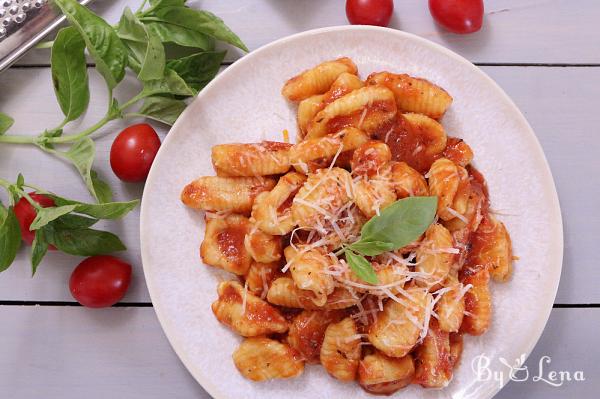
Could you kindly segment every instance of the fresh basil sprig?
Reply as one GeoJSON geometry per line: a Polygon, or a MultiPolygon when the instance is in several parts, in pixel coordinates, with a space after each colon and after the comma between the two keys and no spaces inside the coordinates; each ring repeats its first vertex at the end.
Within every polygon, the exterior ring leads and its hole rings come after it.
{"type": "Polygon", "coordinates": [[[117,219],[123,217],[138,205],[138,200],[126,202],[113,202],[98,204],[90,204],[67,199],[26,184],[23,178],[20,174],[16,183],[12,184],[0,178],[0,186],[6,189],[9,193],[11,206],[7,208],[0,203],[0,272],[5,270],[12,264],[21,245],[22,236],[19,223],[14,210],[14,205],[20,200],[24,198],[35,208],[37,214],[30,227],[30,231],[35,231],[35,237],[32,244],[31,257],[32,275],[36,273],[37,268],[51,245],[63,252],[74,255],[87,256],[106,254],[127,249],[117,236],[109,232],[89,228],[102,219],[117,219]],[[48,207],[42,207],[34,201],[26,192],[26,188],[33,189],[39,194],[46,195],[54,201],[54,206],[48,207]]]}
{"type": "Polygon", "coordinates": [[[374,256],[406,246],[420,237],[432,223],[435,217],[437,206],[437,196],[428,197],[410,197],[398,200],[381,211],[379,215],[373,217],[362,226],[360,240],[342,247],[346,261],[353,272],[362,280],[371,284],[378,284],[378,279],[370,263],[364,256],[374,256]]]}
{"type": "Polygon", "coordinates": [[[14,120],[0,112],[0,143],[15,144],[32,144],[72,164],[81,175],[89,191],[99,203],[112,202],[112,194],[109,185],[100,179],[94,170],[95,146],[90,136],[111,121],[124,118],[145,117],[172,125],[187,106],[186,99],[193,96],[215,77],[226,52],[214,50],[216,42],[221,41],[247,51],[246,45],[219,18],[209,12],[188,7],[185,0],[156,0],[144,1],[138,11],[133,12],[127,7],[116,27],[111,25],[75,0],[55,0],[54,4],[65,14],[71,26],[61,29],[52,45],[51,64],[54,92],[65,119],[58,126],[44,129],[38,136],[6,135],[14,120]],[[105,81],[108,92],[107,112],[99,121],[78,133],[64,134],[68,124],[79,119],[86,112],[90,99],[86,51],[105,81]],[[142,90],[130,99],[119,102],[114,98],[113,92],[124,77],[127,70],[131,70],[140,82],[142,90]],[[129,110],[137,104],[137,110],[129,110]]]}

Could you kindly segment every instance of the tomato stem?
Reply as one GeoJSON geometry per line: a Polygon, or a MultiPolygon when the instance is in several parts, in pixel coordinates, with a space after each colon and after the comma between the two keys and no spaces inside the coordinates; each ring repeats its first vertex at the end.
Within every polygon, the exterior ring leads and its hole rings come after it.
{"type": "Polygon", "coordinates": [[[42,207],[35,201],[30,197],[30,195],[23,190],[18,189],[17,192],[24,198],[38,211],[42,209],[42,207]]]}
{"type": "Polygon", "coordinates": [[[102,119],[95,124],[79,133],[70,135],[63,136],[52,138],[48,138],[46,142],[54,144],[59,144],[70,143],[78,141],[87,136],[93,133],[105,125],[105,124],[114,119],[114,117],[108,112],[102,119]]]}

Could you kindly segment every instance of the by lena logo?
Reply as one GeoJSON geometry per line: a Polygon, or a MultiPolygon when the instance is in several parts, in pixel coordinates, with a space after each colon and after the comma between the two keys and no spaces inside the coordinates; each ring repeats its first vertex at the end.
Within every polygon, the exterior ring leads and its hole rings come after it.
{"type": "Polygon", "coordinates": [[[546,355],[539,358],[537,373],[530,372],[529,368],[524,363],[527,355],[523,354],[514,360],[512,363],[502,357],[498,358],[499,363],[503,366],[499,370],[496,366],[492,372],[491,358],[484,353],[475,357],[471,364],[472,370],[478,381],[495,381],[502,387],[507,380],[518,382],[527,381],[540,382],[545,383],[554,387],[560,387],[566,382],[576,381],[578,382],[585,381],[585,377],[583,371],[558,371],[551,368],[551,357],[546,355]]]}

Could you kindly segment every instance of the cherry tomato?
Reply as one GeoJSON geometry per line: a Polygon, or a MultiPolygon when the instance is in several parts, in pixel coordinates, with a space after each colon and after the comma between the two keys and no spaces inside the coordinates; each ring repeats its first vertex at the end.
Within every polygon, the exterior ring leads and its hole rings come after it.
{"type": "Polygon", "coordinates": [[[454,33],[463,34],[472,33],[480,30],[483,22],[484,8],[483,0],[429,0],[429,7],[431,14],[436,22],[448,30],[454,33]]]}
{"type": "Polygon", "coordinates": [[[110,163],[113,171],[118,178],[127,182],[140,182],[145,180],[161,144],[160,139],[155,130],[149,124],[137,124],[124,129],[115,139],[111,147],[110,158],[110,163]]]}
{"type": "Polygon", "coordinates": [[[346,0],[346,14],[350,23],[356,25],[365,25],[388,26],[393,12],[394,7],[393,0],[346,0]]]}
{"type": "MultiPolygon", "coordinates": [[[[30,231],[30,227],[37,214],[35,209],[26,198],[20,198],[14,207],[14,211],[19,223],[21,232],[22,239],[27,245],[31,245],[35,236],[35,231],[30,231]]],[[[43,208],[56,206],[53,199],[44,195],[31,192],[29,196],[43,208]]],[[[52,245],[49,249],[55,249],[52,245]]]]}
{"type": "Polygon", "coordinates": [[[90,257],[81,262],[74,270],[71,275],[69,282],[70,291],[73,297],[81,304],[86,307],[95,308],[109,307],[118,302],[125,294],[130,284],[132,269],[129,264],[116,257],[104,255],[90,257]]]}

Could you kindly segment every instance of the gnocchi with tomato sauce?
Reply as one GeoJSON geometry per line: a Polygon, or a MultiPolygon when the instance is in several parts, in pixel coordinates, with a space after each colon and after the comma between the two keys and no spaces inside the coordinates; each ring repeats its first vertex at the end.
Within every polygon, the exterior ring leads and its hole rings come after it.
{"type": "Polygon", "coordinates": [[[199,253],[204,264],[233,274],[235,279],[219,282],[212,311],[222,326],[245,338],[233,354],[233,364],[245,378],[256,381],[297,377],[302,374],[306,363],[319,364],[330,376],[347,384],[354,381],[368,393],[390,395],[412,384],[439,389],[451,384],[465,345],[464,335],[482,335],[491,328],[494,314],[491,284],[509,282],[513,273],[513,245],[506,225],[490,211],[490,201],[484,177],[473,165],[475,151],[462,139],[451,136],[442,119],[454,99],[443,88],[420,77],[385,71],[362,77],[352,59],[345,57],[326,61],[287,80],[281,94],[296,107],[297,141],[289,144],[286,131],[284,142],[226,143],[213,146],[211,159],[216,176],[200,176],[182,189],[181,200],[189,208],[205,211],[205,232],[199,253]],[[373,230],[369,223],[400,200],[429,196],[433,218],[417,234],[397,247],[386,242],[371,243],[377,250],[353,246],[373,230]],[[366,251],[359,266],[348,251],[366,251]],[[372,271],[369,279],[361,267],[372,271]]]}

